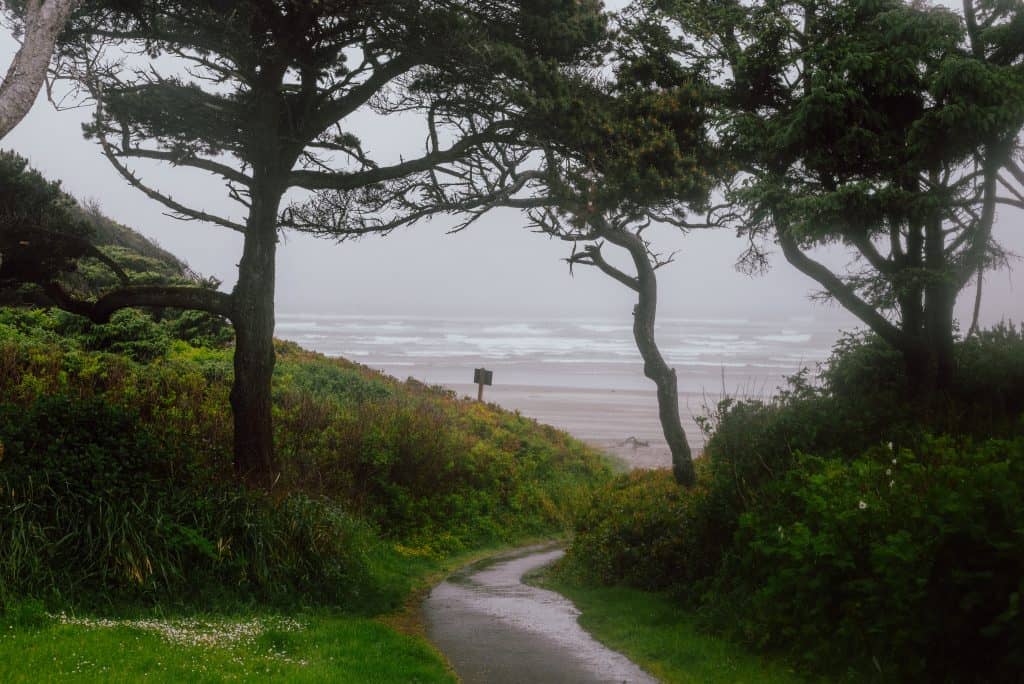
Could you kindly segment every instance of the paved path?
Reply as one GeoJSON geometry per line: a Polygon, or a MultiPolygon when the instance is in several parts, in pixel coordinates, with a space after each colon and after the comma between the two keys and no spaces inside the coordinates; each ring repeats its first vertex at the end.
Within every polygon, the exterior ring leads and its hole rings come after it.
{"type": "Polygon", "coordinates": [[[464,569],[434,588],[424,605],[428,635],[449,659],[462,681],[468,684],[574,684],[608,683],[653,684],[657,682],[621,654],[610,650],[596,641],[577,624],[579,612],[572,603],[557,593],[525,585],[521,580],[524,574],[552,563],[563,555],[563,550],[547,546],[525,548],[488,559],[464,569]]]}

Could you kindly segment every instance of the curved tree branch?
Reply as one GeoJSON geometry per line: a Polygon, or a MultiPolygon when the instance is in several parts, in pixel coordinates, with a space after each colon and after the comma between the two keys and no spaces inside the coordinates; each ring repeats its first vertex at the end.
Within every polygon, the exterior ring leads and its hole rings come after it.
{"type": "Polygon", "coordinates": [[[493,129],[464,137],[447,149],[429,153],[419,158],[384,167],[379,167],[351,173],[329,173],[306,170],[293,170],[288,178],[288,185],[310,190],[350,190],[364,187],[373,184],[406,177],[416,173],[428,172],[439,164],[459,160],[475,147],[501,138],[500,130],[504,126],[495,126],[493,129]]]}
{"type": "Polygon", "coordinates": [[[593,265],[609,276],[633,290],[639,292],[640,284],[637,278],[628,275],[605,260],[601,251],[601,244],[586,246],[582,252],[574,255],[568,259],[570,265],[575,264],[593,265]]]}
{"type": "Polygon", "coordinates": [[[183,156],[170,152],[164,152],[133,147],[120,150],[119,156],[166,161],[175,166],[186,166],[210,172],[221,176],[226,180],[248,187],[252,185],[253,181],[251,177],[229,166],[193,155],[183,156]]]}
{"type": "Polygon", "coordinates": [[[62,309],[88,318],[98,324],[108,323],[113,314],[124,308],[143,307],[164,307],[203,311],[230,319],[234,317],[233,296],[216,290],[189,286],[131,286],[116,290],[105,295],[95,302],[80,300],[68,294],[59,284],[51,282],[43,286],[46,294],[62,309]]]}
{"type": "Polygon", "coordinates": [[[892,346],[901,350],[906,348],[906,341],[902,332],[875,309],[856,294],[854,290],[822,264],[804,253],[793,236],[776,222],[776,233],[778,241],[788,262],[803,273],[817,282],[832,296],[892,346]]]}
{"type": "Polygon", "coordinates": [[[117,154],[104,135],[100,133],[97,137],[104,155],[121,175],[133,186],[140,190],[147,196],[159,202],[170,209],[175,213],[174,217],[183,220],[197,220],[212,223],[242,233],[246,232],[245,226],[225,218],[190,208],[178,202],[171,197],[160,192],[143,183],[137,176],[120,161],[117,154]]]}

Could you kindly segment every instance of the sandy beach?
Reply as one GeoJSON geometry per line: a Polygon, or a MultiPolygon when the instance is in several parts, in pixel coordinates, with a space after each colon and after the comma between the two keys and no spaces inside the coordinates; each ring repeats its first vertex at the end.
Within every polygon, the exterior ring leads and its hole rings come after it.
{"type": "MultiPolygon", "coordinates": [[[[371,317],[281,313],[276,334],[322,353],[346,357],[404,380],[410,377],[425,383],[442,385],[475,399],[478,388],[471,383],[474,368],[483,367],[493,371],[494,384],[485,388],[485,400],[567,431],[577,437],[620,458],[629,467],[653,468],[670,466],[671,460],[660,426],[654,385],[645,377],[629,324],[621,320],[579,319],[509,321],[398,316],[371,317]]],[[[660,319],[658,333],[663,354],[678,374],[681,417],[692,449],[699,453],[704,439],[694,419],[716,403],[723,394],[742,397],[768,397],[792,372],[825,358],[837,334],[834,324],[806,319],[771,320],[660,319]]]]}
{"type": "MultiPolygon", "coordinates": [[[[632,468],[671,467],[671,457],[658,420],[655,391],[611,389],[604,390],[579,388],[519,385],[502,385],[485,388],[485,400],[567,431],[578,438],[615,456],[632,468]],[[630,437],[641,443],[646,442],[646,446],[634,444],[630,437]]],[[[702,414],[705,396],[694,393],[680,394],[681,411],[690,446],[697,452],[703,444],[703,437],[693,417],[702,414]]],[[[476,397],[476,386],[467,384],[449,385],[461,396],[476,397]]],[[[717,401],[717,397],[707,396],[709,402],[717,401]]]]}

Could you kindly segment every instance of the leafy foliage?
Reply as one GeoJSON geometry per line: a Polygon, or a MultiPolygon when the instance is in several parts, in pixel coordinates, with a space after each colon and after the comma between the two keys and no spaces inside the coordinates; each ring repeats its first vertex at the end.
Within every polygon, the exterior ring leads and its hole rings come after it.
{"type": "Polygon", "coordinates": [[[668,35],[658,53],[672,65],[694,66],[708,74],[714,96],[710,101],[722,153],[733,176],[725,182],[726,220],[751,241],[741,263],[752,270],[768,268],[768,243],[777,244],[788,262],[819,285],[822,297],[834,299],[901,353],[918,401],[949,387],[957,370],[953,359],[956,295],[988,270],[1005,267],[1008,255],[992,233],[998,205],[1020,206],[1019,137],[1024,120],[1024,84],[1019,66],[1022,37],[1021,7],[1016,3],[967,0],[958,13],[942,6],[895,0],[737,3],[731,0],[645,0],[638,3],[648,24],[646,36],[668,35]],[[814,249],[827,245],[852,257],[840,268],[819,260],[814,249]]]}
{"type": "Polygon", "coordinates": [[[42,283],[56,279],[64,272],[74,269],[75,261],[88,253],[89,243],[83,239],[89,235],[88,225],[76,220],[72,210],[73,200],[63,193],[58,182],[49,181],[28,167],[27,160],[11,152],[0,152],[0,286],[7,289],[26,283],[42,283]]]}
{"type": "Polygon", "coordinates": [[[294,602],[317,601],[356,610],[379,611],[394,605],[408,589],[404,558],[440,558],[454,552],[564,530],[589,498],[591,488],[611,476],[605,461],[577,441],[533,421],[414,383],[402,383],[354,364],[306,352],[291,343],[281,343],[274,383],[275,412],[284,472],[270,495],[258,494],[231,483],[231,418],[226,409],[232,373],[230,350],[193,347],[184,342],[164,340],[164,351],[142,364],[126,353],[93,352],[91,335],[69,332],[60,312],[3,309],[0,313],[0,477],[0,537],[0,602],[31,598],[93,605],[105,602],[201,604],[208,600],[294,602]]]}
{"type": "Polygon", "coordinates": [[[280,502],[210,479],[159,442],[130,409],[110,406],[98,399],[85,400],[43,395],[27,407],[4,405],[0,411],[0,438],[4,445],[4,461],[0,473],[0,533],[5,545],[0,561],[0,601],[27,595],[82,604],[114,600],[155,600],[183,602],[244,597],[282,600],[314,592],[327,602],[353,609],[372,608],[374,603],[393,601],[371,575],[369,556],[380,549],[368,526],[331,504],[292,494],[280,502]]]}
{"type": "Polygon", "coordinates": [[[672,486],[668,472],[625,475],[598,492],[589,510],[580,517],[564,571],[590,582],[669,590],[681,601],[698,610],[707,625],[762,648],[785,652],[809,670],[891,681],[1007,681],[1020,668],[1024,650],[1020,597],[1024,588],[1023,518],[1019,500],[1024,482],[1023,337],[1015,327],[1002,325],[958,345],[957,358],[963,372],[946,405],[945,437],[932,437],[914,409],[903,402],[905,377],[899,355],[876,339],[850,336],[840,341],[817,387],[800,374],[772,401],[725,401],[704,421],[709,437],[695,488],[683,492],[672,486]]]}
{"type": "MultiPolygon", "coordinates": [[[[106,218],[95,205],[83,209],[54,182],[48,181],[16,154],[2,152],[0,160],[0,303],[18,305],[53,305],[47,286],[54,283],[66,295],[87,301],[124,285],[126,277],[133,285],[172,285],[193,284],[212,289],[218,283],[197,277],[184,264],[133,231],[106,218]]],[[[60,335],[76,336],[83,348],[125,353],[139,361],[151,360],[165,354],[174,338],[200,345],[224,345],[231,341],[232,333],[223,319],[196,311],[164,311],[158,312],[122,311],[114,314],[109,323],[97,324],[55,310],[44,325],[60,335]]],[[[0,316],[20,315],[0,311],[0,316]]]]}
{"type": "Polygon", "coordinates": [[[1009,681],[1024,664],[1024,615],[1019,604],[1024,586],[1024,513],[1018,503],[1024,490],[1024,439],[986,442],[977,446],[948,439],[928,440],[919,451],[874,448],[852,463],[802,456],[797,465],[765,491],[767,502],[742,516],[732,549],[704,605],[719,625],[734,629],[752,643],[784,650],[821,670],[848,663],[864,670],[876,669],[884,680],[1009,681]]]}
{"type": "Polygon", "coordinates": [[[665,471],[634,471],[617,479],[598,492],[590,506],[577,522],[572,547],[562,571],[587,582],[611,585],[624,581],[643,589],[661,589],[686,580],[701,563],[701,558],[693,554],[701,548],[699,542],[691,536],[696,532],[694,520],[707,491],[700,487],[684,490],[665,471]]]}

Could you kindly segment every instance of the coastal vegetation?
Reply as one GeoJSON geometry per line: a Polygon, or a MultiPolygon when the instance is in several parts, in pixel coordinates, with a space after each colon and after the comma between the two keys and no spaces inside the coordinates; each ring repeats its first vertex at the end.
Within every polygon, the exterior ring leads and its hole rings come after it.
{"type": "Polygon", "coordinates": [[[904,402],[907,378],[899,354],[876,339],[849,339],[841,343],[816,384],[801,373],[773,400],[727,400],[712,409],[705,423],[709,436],[694,489],[680,490],[664,472],[636,472],[623,475],[602,490],[577,525],[570,551],[559,572],[569,584],[623,586],[662,593],[684,619],[759,649],[785,656],[804,670],[839,679],[893,681],[1009,681],[1019,672],[1024,646],[1019,600],[1024,576],[1024,510],[1018,500],[1024,490],[1024,334],[1011,326],[1002,326],[956,344],[957,362],[965,380],[949,395],[941,423],[923,425],[915,407],[904,402]]]}
{"type": "MultiPolygon", "coordinates": [[[[0,308],[0,609],[4,626],[0,654],[12,682],[29,676],[75,674],[88,681],[110,674],[166,679],[265,675],[360,682],[368,671],[387,680],[447,680],[446,666],[420,637],[401,635],[372,617],[400,611],[415,590],[468,552],[564,533],[593,490],[612,476],[605,458],[567,435],[517,414],[458,398],[450,390],[397,380],[341,359],[330,359],[278,341],[272,389],[281,473],[268,490],[250,488],[236,479],[231,458],[232,422],[227,402],[232,376],[232,328],[220,319],[188,310],[122,310],[102,325],[57,308],[0,308]],[[160,644],[184,642],[163,657],[160,644]]],[[[22,182],[83,219],[82,234],[103,232],[95,247],[136,282],[167,284],[195,279],[185,266],[130,230],[81,209],[16,157],[7,157],[8,188],[22,182]]],[[[82,260],[74,272],[61,274],[63,289],[79,298],[117,281],[101,259],[82,260]]],[[[31,297],[32,287],[6,291],[31,297]]]]}
{"type": "MultiPolygon", "coordinates": [[[[0,628],[0,678],[115,677],[451,680],[442,658],[417,636],[392,629],[426,583],[465,556],[539,537],[571,535],[568,555],[545,581],[577,598],[593,631],[669,680],[1016,681],[1024,668],[1024,333],[1008,322],[987,329],[953,319],[958,296],[1013,259],[994,234],[998,207],[1023,208],[1024,24],[1020,2],[966,0],[958,12],[903,0],[780,1],[640,0],[611,16],[595,1],[193,2],[4,2],[36,67],[55,44],[56,72],[93,111],[85,132],[126,182],[179,217],[234,231],[243,238],[237,281],[230,293],[132,231],[79,204],[13,154],[0,155],[0,628]],[[288,229],[341,241],[452,213],[457,233],[500,206],[522,209],[531,227],[571,244],[569,266],[593,266],[638,294],[632,329],[647,377],[654,381],[674,470],[613,474],[603,456],[569,436],[521,415],[273,339],[277,244],[288,229]],[[644,232],[654,222],[682,229],[727,228],[743,239],[740,266],[757,272],[773,249],[867,327],[842,338],[818,372],[800,371],[771,399],[725,399],[706,411],[704,456],[694,460],[679,419],[676,377],[656,345],[657,269],[669,263],[644,232]],[[195,206],[189,192],[152,188],[130,164],[160,162],[222,181],[237,213],[216,215],[195,206]],[[424,144],[390,159],[373,156],[349,125],[368,114],[422,123],[424,144]],[[606,245],[622,248],[634,272],[605,260],[606,245]],[[845,268],[829,266],[821,248],[850,256],[845,268]],[[689,654],[705,647],[714,655],[699,664],[689,654]]],[[[0,132],[16,124],[42,72],[21,69],[21,51],[0,91],[0,132]]]]}
{"type": "Polygon", "coordinates": [[[573,439],[524,417],[457,399],[447,391],[402,383],[340,360],[330,360],[282,343],[273,392],[284,468],[274,486],[266,493],[240,487],[229,474],[230,419],[221,401],[230,389],[230,350],[199,347],[165,337],[151,320],[127,316],[106,324],[117,329],[69,336],[60,334],[68,322],[62,313],[5,311],[0,327],[2,482],[5,549],[0,596],[61,599],[92,606],[128,599],[156,602],[204,601],[220,592],[284,601],[306,597],[354,609],[373,610],[397,606],[407,589],[385,573],[400,544],[405,553],[429,558],[565,529],[590,488],[608,473],[600,457],[573,439]],[[97,343],[121,346],[125,331],[135,339],[148,326],[148,337],[118,353],[84,349],[97,343]]]}

